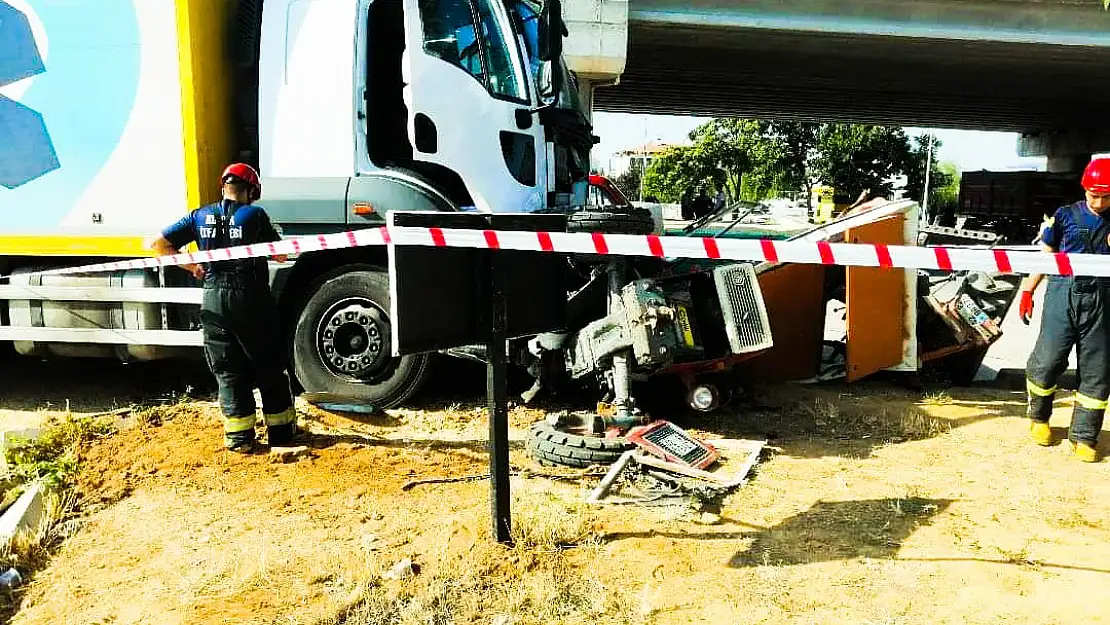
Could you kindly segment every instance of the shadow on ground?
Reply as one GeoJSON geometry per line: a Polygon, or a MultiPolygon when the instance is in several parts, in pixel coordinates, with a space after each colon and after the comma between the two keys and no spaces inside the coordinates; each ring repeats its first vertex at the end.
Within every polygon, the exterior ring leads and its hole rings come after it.
{"type": "Polygon", "coordinates": [[[953,388],[941,393],[924,393],[883,381],[864,381],[855,384],[831,383],[816,385],[786,384],[756,388],[726,408],[708,415],[698,415],[685,412],[673,419],[677,423],[710,436],[738,438],[763,438],[789,456],[803,458],[841,457],[857,459],[870,457],[876,449],[895,444],[931,438],[987,420],[1024,417],[1024,394],[1004,390],[980,388],[953,388]]]}
{"type": "MultiPolygon", "coordinates": [[[[446,440],[431,438],[409,438],[391,439],[353,434],[339,434],[313,433],[300,436],[295,443],[313,449],[326,449],[339,445],[346,445],[400,449],[409,449],[416,448],[430,450],[466,450],[483,455],[488,453],[488,442],[484,440],[446,440]]],[[[523,441],[509,441],[509,449],[524,449],[525,445],[523,441]]]]}
{"type": "Polygon", "coordinates": [[[176,401],[184,396],[206,398],[215,392],[215,382],[202,361],[175,361],[126,364],[116,361],[97,359],[74,359],[43,361],[31,358],[13,357],[0,359],[0,408],[11,410],[63,410],[67,408],[76,412],[93,412],[108,411],[134,404],[152,404],[176,401]]]}
{"type": "MultiPolygon", "coordinates": [[[[135,404],[146,405],[176,401],[186,396],[204,400],[215,400],[216,384],[203,359],[126,363],[104,359],[69,359],[43,360],[6,353],[0,359],[0,409],[29,411],[42,409],[65,410],[67,406],[75,412],[96,412],[113,410],[135,404]]],[[[484,407],[485,370],[483,365],[449,358],[438,358],[430,378],[422,391],[407,404],[406,408],[418,410],[442,410],[448,408],[484,407]]],[[[395,425],[397,421],[380,412],[364,416],[376,425],[395,425]]],[[[519,392],[528,387],[523,380],[516,380],[512,390],[519,392]]]]}
{"type": "Polygon", "coordinates": [[[755,529],[736,532],[711,531],[688,533],[647,531],[610,533],[601,538],[607,542],[635,538],[667,537],[679,540],[728,540],[743,541],[747,545],[730,557],[729,566],[735,568],[770,565],[781,566],[850,560],[858,558],[893,558],[902,545],[917,528],[928,524],[950,506],[953,500],[910,497],[830,502],[818,502],[810,508],[771,527],[761,527],[726,518],[726,522],[755,529]]]}
{"type": "Polygon", "coordinates": [[[928,524],[947,509],[953,500],[911,497],[829,502],[818,502],[809,509],[765,530],[748,535],[752,542],[748,548],[738,552],[730,559],[730,566],[735,568],[763,565],[790,565],[864,558],[891,558],[918,527],[928,524]]]}

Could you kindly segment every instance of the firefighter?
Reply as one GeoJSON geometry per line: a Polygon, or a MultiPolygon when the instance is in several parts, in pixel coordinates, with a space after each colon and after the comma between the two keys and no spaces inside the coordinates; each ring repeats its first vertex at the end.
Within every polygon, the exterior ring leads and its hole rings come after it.
{"type": "MultiPolygon", "coordinates": [[[[271,446],[288,444],[296,432],[296,418],[290,386],[286,374],[276,306],[271,294],[266,257],[183,266],[204,283],[203,298],[200,314],[206,360],[218,383],[226,447],[234,452],[251,453],[255,442],[256,408],[253,391],[256,385],[260,391],[268,441],[271,446]]],[[[280,237],[263,209],[253,203],[262,194],[258,173],[248,165],[236,162],[226,168],[221,177],[222,201],[195,210],[164,230],[152,248],[161,255],[177,254],[187,244],[194,242],[201,251],[235,246],[279,241],[280,237]]],[[[274,256],[278,262],[285,262],[285,256],[274,256]]]]}
{"type": "MultiPolygon", "coordinates": [[[[1065,370],[1072,347],[1076,345],[1079,383],[1068,439],[1075,455],[1084,462],[1096,462],[1100,459],[1096,447],[1110,393],[1110,278],[1051,275],[1048,280],[1044,300],[1044,309],[1038,338],[1027,364],[1028,415],[1031,420],[1031,435],[1037,444],[1047,446],[1053,443],[1049,422],[1059,378],[1065,370]]],[[[1081,179],[1086,199],[1058,209],[1042,226],[1040,236],[1042,251],[1110,255],[1110,159],[1100,158],[1090,161],[1081,179]]],[[[1034,273],[1025,279],[1022,286],[1019,313],[1024,323],[1028,324],[1033,312],[1032,296],[1043,276],[1034,273]]]]}

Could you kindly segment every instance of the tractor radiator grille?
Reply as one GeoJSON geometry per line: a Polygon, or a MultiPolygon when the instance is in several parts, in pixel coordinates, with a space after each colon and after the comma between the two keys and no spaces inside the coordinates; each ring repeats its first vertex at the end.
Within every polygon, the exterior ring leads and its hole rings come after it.
{"type": "Polygon", "coordinates": [[[720,267],[714,270],[714,278],[720,302],[730,346],[734,355],[769,349],[773,343],[767,312],[753,265],[749,263],[739,263],[720,267]]]}

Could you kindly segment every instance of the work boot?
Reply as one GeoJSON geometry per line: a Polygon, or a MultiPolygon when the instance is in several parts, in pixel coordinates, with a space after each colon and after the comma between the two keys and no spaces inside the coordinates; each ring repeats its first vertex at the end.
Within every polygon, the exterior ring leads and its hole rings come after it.
{"type": "Polygon", "coordinates": [[[1031,425],[1030,429],[1031,435],[1035,443],[1042,446],[1050,446],[1053,442],[1051,429],[1048,422],[1031,419],[1031,425]]]}
{"type": "Polygon", "coordinates": [[[1100,454],[1094,446],[1088,443],[1071,441],[1073,452],[1080,461],[1090,463],[1095,463],[1100,461],[1100,454]]]}
{"type": "Polygon", "coordinates": [[[296,425],[292,423],[281,425],[267,427],[267,432],[268,442],[271,447],[276,447],[289,446],[293,441],[297,433],[296,425]]]}
{"type": "Polygon", "coordinates": [[[267,433],[268,442],[271,447],[279,446],[288,446],[293,440],[297,433],[297,414],[295,408],[291,406],[280,413],[264,415],[265,421],[267,425],[267,433]]]}
{"type": "Polygon", "coordinates": [[[242,440],[226,440],[226,446],[227,450],[236,453],[247,455],[252,453],[254,449],[254,439],[244,439],[242,440]]]}

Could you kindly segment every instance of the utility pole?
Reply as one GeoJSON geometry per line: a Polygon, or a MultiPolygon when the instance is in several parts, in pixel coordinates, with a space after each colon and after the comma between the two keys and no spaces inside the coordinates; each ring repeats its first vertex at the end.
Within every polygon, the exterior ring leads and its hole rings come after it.
{"type": "Polygon", "coordinates": [[[644,142],[641,149],[641,159],[639,179],[639,188],[638,201],[643,202],[644,177],[646,170],[647,149],[648,126],[648,120],[645,115],[644,122],[644,131],[643,136],[644,142]]]}
{"type": "Polygon", "coordinates": [[[924,191],[922,201],[922,219],[928,224],[928,204],[932,156],[934,137],[930,133],[927,151],[927,158],[925,172],[924,191]]]}

